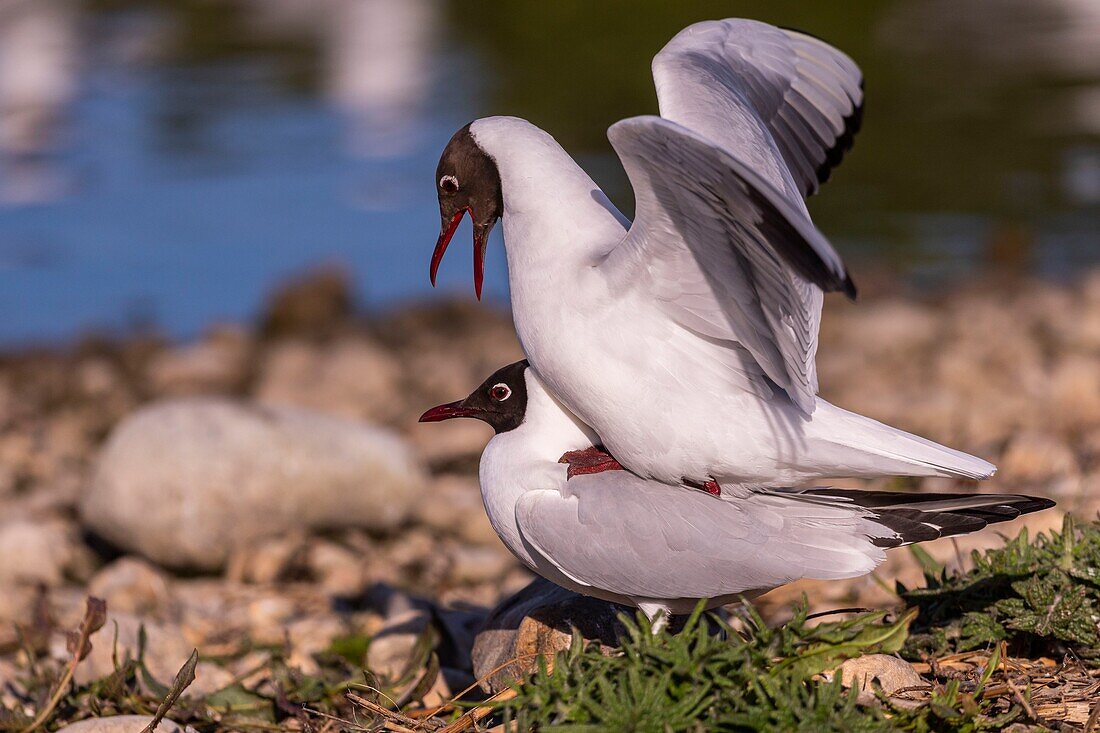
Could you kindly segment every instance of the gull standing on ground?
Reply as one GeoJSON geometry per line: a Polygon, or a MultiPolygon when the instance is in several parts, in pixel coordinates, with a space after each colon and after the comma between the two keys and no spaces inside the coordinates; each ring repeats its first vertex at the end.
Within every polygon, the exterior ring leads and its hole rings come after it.
{"type": "Polygon", "coordinates": [[[575,475],[573,467],[558,461],[593,448],[599,438],[555,399],[525,360],[498,370],[464,400],[432,408],[421,417],[422,423],[464,417],[482,419],[497,431],[481,455],[479,474],[483,501],[491,524],[509,550],[529,569],[572,591],[640,608],[652,619],[691,612],[700,598],[711,608],[802,578],[841,579],[868,573],[884,560],[887,548],[974,531],[1055,505],[1049,500],[1018,495],[887,492],[837,489],[765,490],[720,498],[699,491],[645,479],[622,469],[575,475]]]}
{"type": "Polygon", "coordinates": [[[497,219],[502,217],[514,322],[523,350],[549,390],[601,437],[611,454],[639,476],[676,484],[685,477],[695,485],[784,486],[822,477],[900,475],[985,479],[996,471],[991,463],[839,408],[819,398],[815,358],[824,292],[840,290],[853,297],[856,290],[838,254],[812,223],[802,197],[814,193],[851,144],[862,111],[862,76],[856,64],[842,52],[809,35],[745,19],[697,23],[680,32],[652,61],[661,116],[630,117],[615,124],[607,132],[634,188],[637,215],[631,223],[550,135],[521,118],[480,118],[457,132],[443,153],[436,173],[442,230],[432,261],[432,281],[451,237],[466,211],[473,219],[475,288],[480,296],[486,240],[497,219]]]}

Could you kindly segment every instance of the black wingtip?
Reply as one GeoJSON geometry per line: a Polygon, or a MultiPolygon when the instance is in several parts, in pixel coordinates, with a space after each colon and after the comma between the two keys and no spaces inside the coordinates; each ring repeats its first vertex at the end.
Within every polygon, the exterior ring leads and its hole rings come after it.
{"type": "Polygon", "coordinates": [[[861,128],[863,120],[865,104],[865,95],[864,82],[861,77],[859,84],[860,92],[860,100],[853,100],[853,111],[843,119],[844,128],[841,134],[834,142],[833,146],[826,151],[826,157],[814,172],[817,178],[817,187],[828,181],[834,169],[839,166],[846,155],[854,145],[854,138],[861,128]]]}
{"type": "Polygon", "coordinates": [[[855,301],[858,296],[858,290],[850,276],[846,273],[840,289],[847,297],[850,301],[855,301]]]}

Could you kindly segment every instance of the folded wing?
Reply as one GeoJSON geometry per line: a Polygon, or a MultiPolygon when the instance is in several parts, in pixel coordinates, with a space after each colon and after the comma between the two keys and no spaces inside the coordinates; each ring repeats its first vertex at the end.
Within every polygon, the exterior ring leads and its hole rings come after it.
{"type": "Polygon", "coordinates": [[[869,571],[884,558],[883,550],[866,539],[873,526],[859,508],[759,494],[744,500],[722,501],[701,492],[640,479],[626,472],[608,472],[569,479],[567,497],[556,490],[528,491],[517,504],[516,519],[525,542],[557,569],[577,583],[628,596],[666,598],[710,598],[770,588],[803,577],[830,579],[856,576],[869,571]]]}
{"type": "Polygon", "coordinates": [[[768,589],[799,578],[836,579],[866,574],[884,559],[886,548],[971,532],[1055,505],[1051,500],[1021,495],[993,494],[930,494],[830,489],[755,492],[741,497],[716,498],[701,492],[641,479],[623,471],[573,477],[566,484],[567,496],[556,490],[530,491],[517,503],[516,519],[524,541],[557,570],[579,584],[627,596],[655,598],[712,598],[768,589]]]}

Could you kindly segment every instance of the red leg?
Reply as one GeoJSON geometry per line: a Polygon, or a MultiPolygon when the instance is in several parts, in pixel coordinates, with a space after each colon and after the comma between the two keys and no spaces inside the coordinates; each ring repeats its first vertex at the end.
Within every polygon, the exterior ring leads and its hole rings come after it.
{"type": "Polygon", "coordinates": [[[594,446],[582,450],[565,452],[558,462],[568,464],[567,477],[571,478],[578,475],[592,474],[610,470],[622,470],[622,466],[609,454],[600,447],[594,446]]]}
{"type": "Polygon", "coordinates": [[[712,479],[702,482],[686,479],[683,479],[685,484],[691,487],[705,492],[714,496],[721,496],[721,489],[717,482],[712,479]]]}

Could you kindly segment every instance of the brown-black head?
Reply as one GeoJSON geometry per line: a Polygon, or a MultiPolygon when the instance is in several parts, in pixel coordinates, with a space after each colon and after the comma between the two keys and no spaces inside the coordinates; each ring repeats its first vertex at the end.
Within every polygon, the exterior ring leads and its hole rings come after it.
{"type": "Polygon", "coordinates": [[[434,287],[439,265],[454,233],[466,212],[470,212],[473,225],[474,267],[475,292],[480,300],[484,275],[484,258],[489,235],[494,225],[503,215],[502,185],[496,162],[477,144],[471,132],[471,122],[456,132],[442,153],[436,172],[436,183],[441,219],[441,231],[432,257],[430,275],[434,287]]]}
{"type": "Polygon", "coordinates": [[[420,417],[420,422],[434,422],[461,417],[480,419],[492,426],[497,434],[513,430],[523,423],[527,407],[528,396],[525,378],[525,373],[529,365],[526,359],[499,369],[465,399],[431,408],[420,417]]]}

